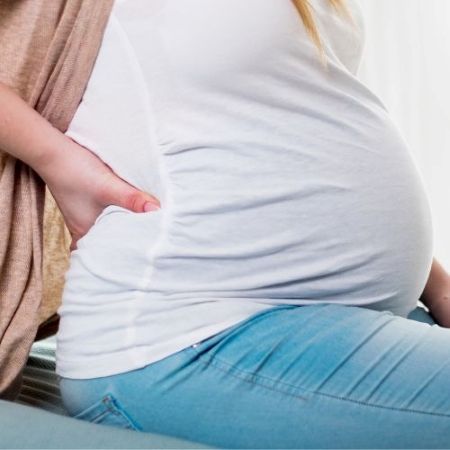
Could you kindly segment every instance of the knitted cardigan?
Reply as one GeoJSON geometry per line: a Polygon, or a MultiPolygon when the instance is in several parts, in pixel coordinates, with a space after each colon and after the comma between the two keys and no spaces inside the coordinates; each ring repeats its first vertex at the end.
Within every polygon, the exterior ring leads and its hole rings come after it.
{"type": "MultiPolygon", "coordinates": [[[[23,368],[40,324],[57,311],[59,305],[69,256],[70,236],[55,202],[42,179],[28,165],[0,150],[0,398],[15,399],[20,388],[23,368]]],[[[113,4],[113,0],[0,0],[0,81],[14,89],[25,101],[61,132],[66,132],[80,102],[90,76],[113,4]]]]}

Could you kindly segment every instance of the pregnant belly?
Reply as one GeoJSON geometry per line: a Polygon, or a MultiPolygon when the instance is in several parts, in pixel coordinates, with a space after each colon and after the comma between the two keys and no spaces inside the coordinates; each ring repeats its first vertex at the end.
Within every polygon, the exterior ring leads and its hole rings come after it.
{"type": "Polygon", "coordinates": [[[211,158],[211,149],[177,155],[176,164],[166,160],[168,170],[167,201],[160,210],[147,213],[133,213],[115,205],[106,208],[88,234],[78,242],[78,250],[72,253],[71,266],[66,277],[66,296],[73,295],[81,287],[94,295],[96,291],[109,292],[112,296],[135,290],[144,290],[168,298],[252,299],[263,302],[303,304],[320,301],[379,306],[405,314],[414,307],[426,283],[432,259],[432,235],[430,211],[423,186],[416,168],[407,152],[388,147],[358,156],[360,149],[348,147],[339,151],[339,158],[317,154],[308,160],[285,153],[267,163],[267,158],[253,159],[250,165],[243,157],[237,162],[236,157],[211,158]]]}
{"type": "Polygon", "coordinates": [[[432,259],[432,233],[430,209],[419,173],[404,142],[391,122],[370,117],[367,126],[349,130],[340,126],[338,138],[335,128],[321,135],[299,130],[297,142],[272,134],[251,143],[247,140],[245,146],[233,141],[220,147],[177,145],[184,150],[178,153],[174,147],[166,148],[171,203],[168,236],[164,252],[156,262],[152,286],[175,297],[202,294],[287,301],[307,300],[323,300],[365,304],[373,302],[392,301],[412,304],[416,302],[425,285],[432,259]]]}

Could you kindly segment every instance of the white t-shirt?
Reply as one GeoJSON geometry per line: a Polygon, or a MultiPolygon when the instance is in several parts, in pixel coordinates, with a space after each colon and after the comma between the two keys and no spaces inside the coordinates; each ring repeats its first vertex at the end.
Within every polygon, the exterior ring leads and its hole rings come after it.
{"type": "Polygon", "coordinates": [[[291,0],[122,0],[115,3],[86,93],[66,134],[101,157],[121,178],[159,198],[162,206],[158,211],[135,213],[114,205],[106,207],[72,253],[60,312],[61,320],[57,340],[57,373],[68,378],[88,378],[105,376],[143,367],[221,331],[262,310],[281,304],[339,303],[391,310],[403,317],[414,308],[426,282],[433,257],[431,213],[420,174],[406,144],[380,100],[356,76],[364,44],[362,16],[355,0],[348,1],[357,26],[354,30],[325,0],[311,1],[326,50],[328,71],[324,68],[291,0]]]}

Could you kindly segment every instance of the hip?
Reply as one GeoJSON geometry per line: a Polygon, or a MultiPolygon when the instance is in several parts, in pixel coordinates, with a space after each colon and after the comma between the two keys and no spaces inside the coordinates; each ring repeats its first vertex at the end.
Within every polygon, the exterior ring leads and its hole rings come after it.
{"type": "Polygon", "coordinates": [[[449,374],[450,348],[450,334],[448,330],[435,325],[431,317],[420,306],[407,318],[397,316],[388,311],[377,311],[351,306],[323,304],[302,307],[283,305],[255,314],[246,320],[144,368],[113,376],[87,380],[61,379],[61,388],[63,400],[70,414],[80,419],[144,431],[166,434],[224,448],[375,448],[440,448],[450,440],[450,395],[443,395],[449,374]]]}

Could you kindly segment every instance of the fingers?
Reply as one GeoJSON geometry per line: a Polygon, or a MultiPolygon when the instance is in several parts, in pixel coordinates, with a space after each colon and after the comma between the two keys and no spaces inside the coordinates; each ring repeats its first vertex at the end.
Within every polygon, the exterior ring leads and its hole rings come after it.
{"type": "Polygon", "coordinates": [[[115,176],[108,177],[107,183],[103,184],[102,189],[104,189],[105,204],[114,204],[130,210],[134,212],[145,212],[161,208],[159,200],[154,196],[148,193],[141,191],[122,179],[114,175],[115,176]]]}
{"type": "Polygon", "coordinates": [[[138,190],[134,189],[132,191],[127,193],[120,199],[117,200],[120,202],[119,205],[135,212],[145,212],[158,209],[160,208],[160,203],[158,199],[144,192],[138,190]]]}
{"type": "Polygon", "coordinates": [[[153,202],[146,202],[144,205],[144,212],[154,211],[155,210],[160,209],[160,206],[158,206],[153,202]]]}

